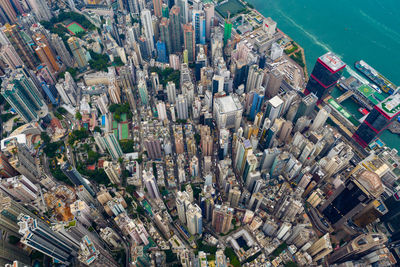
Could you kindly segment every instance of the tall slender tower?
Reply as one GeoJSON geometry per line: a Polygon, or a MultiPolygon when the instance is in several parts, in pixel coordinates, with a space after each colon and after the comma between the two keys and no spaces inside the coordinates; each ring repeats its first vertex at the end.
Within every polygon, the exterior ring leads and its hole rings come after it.
{"type": "Polygon", "coordinates": [[[64,44],[64,43],[60,37],[56,34],[51,34],[51,36],[50,41],[56,52],[61,59],[61,60],[66,66],[71,67],[72,67],[74,62],[73,61],[72,57],[67,49],[64,44]]]}
{"type": "Polygon", "coordinates": [[[95,194],[93,190],[84,179],[80,173],[71,165],[67,162],[62,165],[61,170],[70,180],[75,186],[78,186],[83,185],[88,192],[93,196],[95,196],[95,194]]]}
{"type": "Polygon", "coordinates": [[[176,3],[180,9],[180,20],[182,24],[184,24],[188,23],[188,10],[189,12],[188,4],[188,0],[177,0],[176,3]]]}
{"type": "Polygon", "coordinates": [[[170,28],[170,21],[168,18],[164,17],[163,17],[160,22],[160,26],[159,24],[160,30],[160,37],[161,41],[165,44],[167,53],[167,56],[172,53],[171,33],[170,28]]]}
{"type": "Polygon", "coordinates": [[[153,0],[154,13],[156,17],[160,18],[162,15],[162,0],[153,0]]]}
{"type": "Polygon", "coordinates": [[[181,31],[182,33],[180,18],[180,8],[176,5],[171,8],[170,13],[171,32],[171,36],[172,50],[174,53],[177,52],[181,52],[182,50],[181,31]]]}
{"type": "Polygon", "coordinates": [[[204,5],[205,18],[206,22],[206,39],[209,40],[210,40],[211,31],[212,21],[215,15],[214,12],[214,5],[209,3],[208,3],[204,5]]]}
{"type": "Polygon", "coordinates": [[[154,42],[154,33],[152,21],[151,14],[150,10],[146,9],[145,9],[141,11],[141,20],[144,31],[144,34],[147,40],[148,47],[150,52],[153,53],[154,53],[155,49],[154,42]]]}
{"type": "Polygon", "coordinates": [[[195,59],[195,40],[193,25],[188,23],[183,26],[184,36],[184,42],[185,48],[188,52],[188,61],[192,63],[195,59]]]}
{"type": "Polygon", "coordinates": [[[47,4],[46,0],[28,0],[29,3],[32,9],[34,14],[35,14],[39,21],[43,20],[48,21],[52,18],[52,15],[50,9],[47,4]]]}
{"type": "Polygon", "coordinates": [[[70,37],[68,40],[68,44],[70,47],[74,57],[77,63],[79,68],[84,68],[88,66],[88,62],[84,53],[84,51],[79,42],[79,39],[75,37],[70,37]]]}
{"type": "Polygon", "coordinates": [[[16,25],[12,25],[6,24],[4,30],[3,30],[5,34],[16,51],[26,66],[30,68],[31,69],[35,69],[35,68],[37,64],[36,59],[32,52],[29,48],[25,41],[23,39],[19,32],[18,26],[16,25]]]}
{"type": "Polygon", "coordinates": [[[9,23],[15,23],[17,20],[17,15],[10,1],[11,0],[0,0],[0,6],[3,10],[8,19],[9,23]]]}
{"type": "Polygon", "coordinates": [[[43,117],[47,115],[48,109],[40,92],[38,85],[33,80],[27,70],[20,68],[13,71],[8,79],[4,81],[1,93],[9,104],[14,108],[24,121],[28,123],[32,121],[36,121],[43,117]]]}

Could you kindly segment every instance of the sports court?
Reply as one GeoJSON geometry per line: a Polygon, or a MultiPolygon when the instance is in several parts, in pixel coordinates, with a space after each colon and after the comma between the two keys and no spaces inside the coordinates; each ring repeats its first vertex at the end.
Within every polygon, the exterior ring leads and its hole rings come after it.
{"type": "Polygon", "coordinates": [[[71,34],[75,35],[80,32],[85,32],[86,30],[86,29],[82,27],[79,23],[75,22],[70,22],[72,23],[69,23],[66,27],[71,34]]]}

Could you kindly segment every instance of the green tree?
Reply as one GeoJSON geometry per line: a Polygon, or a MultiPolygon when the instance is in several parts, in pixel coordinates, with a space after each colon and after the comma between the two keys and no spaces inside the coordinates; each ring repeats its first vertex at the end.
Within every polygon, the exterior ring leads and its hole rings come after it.
{"type": "Polygon", "coordinates": [[[82,118],[82,116],[80,112],[78,110],[75,115],[75,117],[77,120],[81,120],[82,118]]]}

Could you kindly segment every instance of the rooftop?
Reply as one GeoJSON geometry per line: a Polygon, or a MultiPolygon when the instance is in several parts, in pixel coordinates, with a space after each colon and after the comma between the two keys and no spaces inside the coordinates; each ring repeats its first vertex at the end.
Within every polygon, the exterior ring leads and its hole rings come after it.
{"type": "Polygon", "coordinates": [[[283,100],[278,96],[274,96],[273,98],[269,100],[269,103],[275,108],[283,104],[283,100]]]}
{"type": "Polygon", "coordinates": [[[378,108],[385,113],[388,117],[392,118],[395,116],[400,113],[400,93],[397,93],[397,94],[387,97],[386,99],[377,105],[378,108]]]}
{"type": "Polygon", "coordinates": [[[228,96],[221,97],[216,99],[217,105],[219,106],[222,113],[228,113],[243,109],[237,97],[234,97],[230,95],[228,96]]]}
{"type": "Polygon", "coordinates": [[[331,52],[329,52],[323,55],[324,56],[319,57],[319,60],[332,70],[334,73],[347,65],[335,54],[331,52]]]}

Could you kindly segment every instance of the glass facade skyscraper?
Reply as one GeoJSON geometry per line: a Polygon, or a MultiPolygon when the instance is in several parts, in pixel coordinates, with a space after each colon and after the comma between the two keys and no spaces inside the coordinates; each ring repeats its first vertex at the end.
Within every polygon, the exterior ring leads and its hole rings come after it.
{"type": "Polygon", "coordinates": [[[390,96],[380,103],[373,108],[375,109],[372,110],[364,121],[353,135],[353,137],[357,143],[358,143],[364,148],[381,135],[386,128],[399,116],[400,112],[400,94],[396,94],[391,96],[390,96]]]}
{"type": "Polygon", "coordinates": [[[304,92],[307,95],[313,93],[319,98],[319,102],[326,96],[330,93],[332,89],[340,78],[343,72],[346,65],[338,56],[331,52],[329,52],[324,55],[318,58],[304,92]]]}

